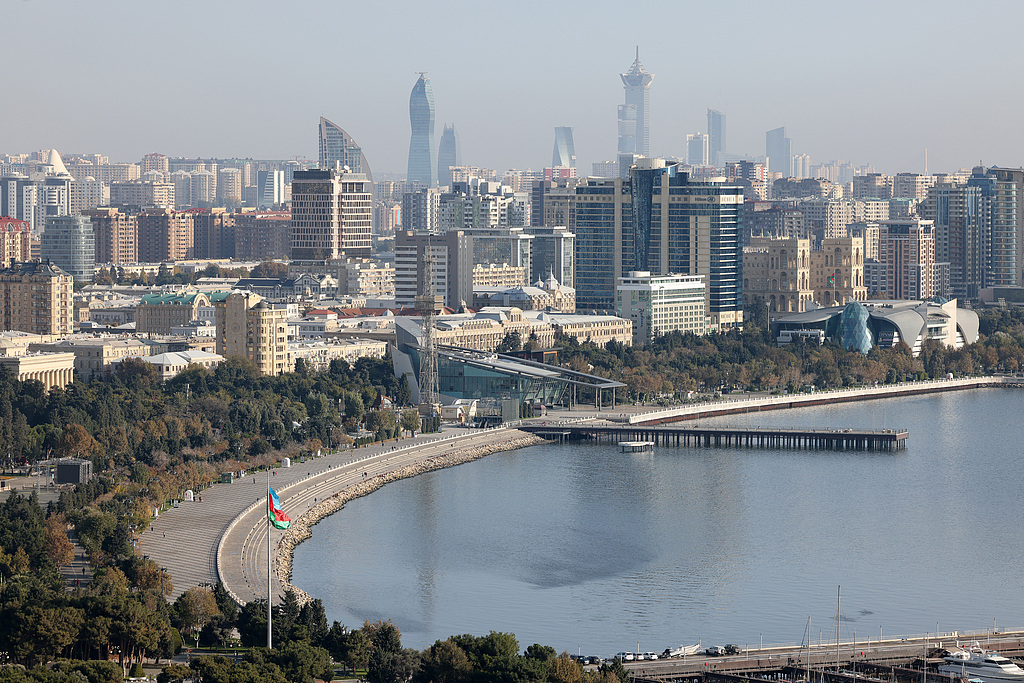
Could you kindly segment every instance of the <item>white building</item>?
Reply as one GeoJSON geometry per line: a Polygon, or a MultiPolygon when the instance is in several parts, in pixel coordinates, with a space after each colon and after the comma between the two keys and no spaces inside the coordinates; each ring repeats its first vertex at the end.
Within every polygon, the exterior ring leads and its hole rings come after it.
{"type": "Polygon", "coordinates": [[[644,345],[656,337],[674,331],[689,332],[701,335],[710,332],[711,322],[707,310],[706,284],[702,275],[653,275],[648,271],[632,271],[626,276],[618,278],[616,289],[616,312],[619,317],[631,320],[633,324],[633,341],[635,345],[644,345]]]}

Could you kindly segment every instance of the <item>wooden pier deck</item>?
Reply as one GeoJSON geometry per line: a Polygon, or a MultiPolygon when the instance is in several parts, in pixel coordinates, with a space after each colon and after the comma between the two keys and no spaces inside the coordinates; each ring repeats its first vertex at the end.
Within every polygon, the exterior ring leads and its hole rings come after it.
{"type": "Polygon", "coordinates": [[[892,429],[874,430],[750,427],[734,428],[710,427],[681,427],[676,424],[648,425],[573,424],[551,425],[533,423],[523,425],[519,428],[550,440],[562,441],[583,439],[614,443],[629,441],[646,441],[668,446],[722,447],[743,447],[773,449],[891,451],[904,450],[910,433],[905,429],[892,429]]]}

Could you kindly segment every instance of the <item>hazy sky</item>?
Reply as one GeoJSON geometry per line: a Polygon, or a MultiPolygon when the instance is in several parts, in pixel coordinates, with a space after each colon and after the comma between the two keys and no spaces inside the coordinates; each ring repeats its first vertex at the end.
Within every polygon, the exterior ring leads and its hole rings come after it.
{"type": "Polygon", "coordinates": [[[175,156],[276,158],[317,157],[317,122],[322,114],[348,131],[363,148],[374,172],[406,172],[409,135],[408,98],[419,71],[427,71],[434,91],[438,139],[444,122],[454,122],[461,135],[463,163],[501,169],[549,166],[555,126],[573,126],[580,173],[589,173],[591,162],[614,158],[616,142],[616,106],[624,101],[619,73],[630,67],[637,44],[643,64],[655,77],[651,89],[651,153],[682,156],[686,133],[706,132],[706,108],[713,107],[728,115],[728,152],[764,155],[764,131],[784,125],[797,153],[809,153],[813,163],[839,158],[890,172],[923,170],[925,147],[932,172],[977,164],[1024,165],[1024,137],[1021,133],[1024,2],[858,1],[831,2],[537,1],[414,2],[377,0],[292,1],[0,0],[0,39],[5,56],[0,83],[5,95],[0,120],[0,152],[11,153],[54,147],[63,152],[106,153],[115,161],[136,161],[150,151],[175,156]]]}

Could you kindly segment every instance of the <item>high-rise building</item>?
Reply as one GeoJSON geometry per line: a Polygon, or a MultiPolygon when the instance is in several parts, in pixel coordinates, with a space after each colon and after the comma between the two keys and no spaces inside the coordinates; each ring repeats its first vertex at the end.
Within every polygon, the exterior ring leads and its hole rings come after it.
{"type": "Polygon", "coordinates": [[[122,212],[115,208],[98,208],[83,212],[84,216],[88,217],[93,226],[95,241],[95,262],[102,264],[138,263],[137,232],[138,232],[136,215],[122,212]]]}
{"type": "Polygon", "coordinates": [[[980,186],[952,183],[940,183],[930,188],[927,199],[921,204],[921,217],[934,222],[936,263],[949,263],[950,290],[953,296],[959,299],[977,300],[980,295],[980,289],[988,286],[986,268],[989,258],[991,216],[989,204],[980,186]]]}
{"type": "Polygon", "coordinates": [[[773,173],[780,173],[783,178],[792,177],[792,157],[791,140],[786,137],[785,126],[766,132],[766,155],[768,159],[768,170],[773,173]]]}
{"type": "Polygon", "coordinates": [[[223,167],[218,170],[217,177],[217,196],[219,205],[229,207],[236,207],[241,204],[242,188],[242,173],[241,169],[232,167],[223,167]]]}
{"type": "Polygon", "coordinates": [[[708,288],[708,308],[714,329],[727,329],[742,323],[742,302],[740,222],[743,199],[742,188],[725,184],[721,181],[694,181],[675,164],[667,164],[661,159],[643,159],[631,170],[629,179],[588,179],[576,187],[576,271],[577,309],[610,311],[614,309],[616,280],[632,270],[643,270],[654,274],[705,275],[708,288]]]}
{"type": "Polygon", "coordinates": [[[432,282],[435,295],[443,298],[445,306],[458,308],[462,302],[470,303],[473,299],[473,241],[464,231],[451,231],[442,235],[398,231],[396,235],[395,254],[395,298],[398,305],[411,307],[415,305],[415,300],[422,292],[425,281],[432,282]],[[432,257],[430,261],[432,273],[424,273],[424,252],[429,248],[432,257]]]}
{"type": "Polygon", "coordinates": [[[144,156],[139,164],[141,173],[143,173],[154,170],[169,174],[169,161],[167,156],[159,153],[152,153],[144,156]]]}
{"type": "Polygon", "coordinates": [[[574,288],[575,274],[575,235],[567,226],[532,226],[525,231],[533,237],[532,246],[530,282],[545,280],[552,274],[563,286],[574,288]]]}
{"type": "Polygon", "coordinates": [[[700,166],[705,166],[709,164],[709,135],[700,133],[686,135],[687,162],[689,165],[700,166]]]}
{"type": "Polygon", "coordinates": [[[880,262],[884,264],[885,280],[885,295],[892,299],[921,300],[932,297],[935,256],[933,221],[914,218],[906,218],[881,222],[879,248],[880,262]]]}
{"type": "Polygon", "coordinates": [[[852,198],[857,199],[873,198],[882,199],[889,199],[893,197],[893,177],[886,174],[878,173],[867,174],[854,176],[852,198]]]}
{"type": "Polygon", "coordinates": [[[633,345],[644,346],[655,338],[674,331],[701,335],[708,333],[710,325],[707,312],[705,275],[654,275],[646,271],[630,271],[627,275],[619,278],[616,290],[616,316],[633,321],[633,345]]]}
{"type": "Polygon", "coordinates": [[[294,260],[321,260],[345,257],[367,257],[371,255],[372,198],[369,180],[366,175],[332,168],[316,170],[296,171],[292,183],[292,232],[291,253],[294,260]]]}
{"type": "Polygon", "coordinates": [[[708,108],[707,113],[707,128],[709,140],[709,152],[710,162],[717,167],[722,167],[725,165],[726,143],[726,117],[722,112],[708,108]]]}
{"type": "Polygon", "coordinates": [[[639,48],[637,47],[636,58],[628,71],[620,75],[624,86],[625,94],[625,105],[619,107],[619,142],[618,151],[646,156],[650,155],[650,85],[655,75],[645,70],[639,58],[639,48]],[[623,123],[627,124],[624,128],[623,123]]]}
{"type": "Polygon", "coordinates": [[[555,127],[555,134],[552,167],[570,167],[575,168],[576,164],[576,157],[573,136],[573,131],[572,127],[555,127]]]}
{"type": "Polygon", "coordinates": [[[461,146],[459,136],[454,124],[445,124],[438,148],[438,157],[437,180],[442,185],[449,186],[452,182],[452,175],[451,168],[461,166],[461,146]]]}
{"type": "Polygon", "coordinates": [[[289,212],[249,212],[233,214],[235,225],[234,234],[234,257],[241,261],[259,261],[286,258],[290,255],[291,227],[291,216],[289,212]]]}
{"type": "Polygon", "coordinates": [[[284,175],[283,171],[277,170],[261,170],[257,172],[257,207],[263,209],[270,209],[284,203],[284,175]]]}
{"type": "Polygon", "coordinates": [[[409,107],[410,111],[411,135],[409,151],[407,180],[412,183],[419,183],[427,187],[437,186],[437,154],[434,135],[435,127],[433,94],[430,82],[422,71],[411,93],[409,107]]]}
{"type": "Polygon", "coordinates": [[[986,186],[991,204],[990,255],[989,267],[991,286],[1001,285],[1020,286],[1024,283],[1024,168],[1009,168],[993,167],[987,171],[986,176],[991,179],[991,184],[986,186]]]}
{"type": "Polygon", "coordinates": [[[116,206],[132,206],[146,208],[160,208],[173,209],[176,205],[175,184],[171,182],[154,182],[137,180],[135,181],[115,182],[110,185],[110,204],[116,206]]]}
{"type": "Polygon", "coordinates": [[[351,172],[365,174],[372,183],[373,178],[371,170],[362,149],[348,133],[339,126],[321,116],[319,127],[319,169],[330,169],[339,164],[343,167],[347,167],[351,172]]]}
{"type": "Polygon", "coordinates": [[[40,253],[41,259],[51,262],[73,277],[75,282],[93,282],[95,259],[95,239],[92,225],[89,218],[84,216],[48,216],[46,220],[46,228],[41,237],[40,253]]]}
{"type": "Polygon", "coordinates": [[[0,272],[0,329],[21,331],[42,335],[53,335],[70,334],[73,330],[73,277],[52,263],[51,262],[14,263],[0,272]]]}
{"type": "Polygon", "coordinates": [[[210,297],[216,311],[217,353],[225,357],[240,356],[252,360],[263,375],[277,375],[287,371],[287,308],[271,308],[261,297],[254,293],[216,293],[210,297]]]}
{"type": "Polygon", "coordinates": [[[194,213],[187,211],[173,211],[165,209],[153,209],[137,215],[138,233],[138,258],[141,263],[160,263],[194,258],[194,213]]]}
{"type": "Polygon", "coordinates": [[[194,233],[194,258],[201,259],[210,259],[233,258],[235,254],[235,230],[234,215],[223,208],[197,208],[189,211],[193,215],[194,233]]]}
{"type": "Polygon", "coordinates": [[[192,206],[208,208],[215,204],[217,196],[217,176],[215,172],[207,171],[198,171],[190,174],[190,188],[191,202],[192,206]]]}

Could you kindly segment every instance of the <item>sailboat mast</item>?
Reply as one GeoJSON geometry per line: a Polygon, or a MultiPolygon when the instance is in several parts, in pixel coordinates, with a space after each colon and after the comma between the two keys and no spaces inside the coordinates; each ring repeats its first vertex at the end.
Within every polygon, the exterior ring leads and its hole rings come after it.
{"type": "Polygon", "coordinates": [[[837,602],[836,625],[836,656],[837,654],[836,669],[838,674],[840,667],[840,634],[841,612],[841,586],[837,586],[837,602]]]}

